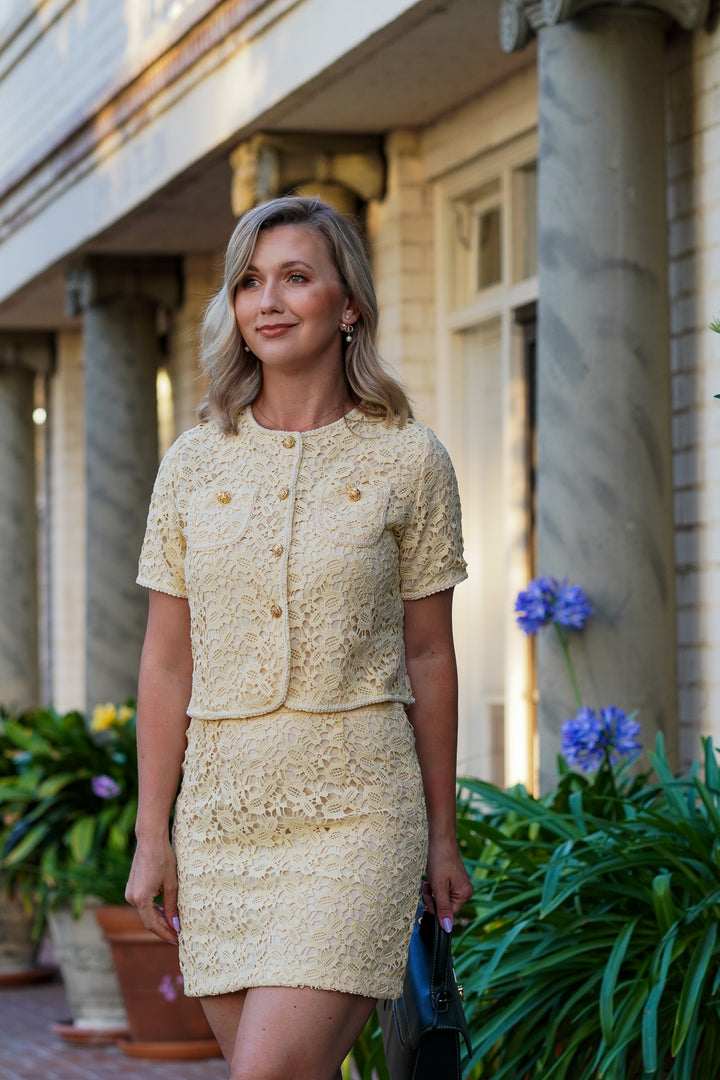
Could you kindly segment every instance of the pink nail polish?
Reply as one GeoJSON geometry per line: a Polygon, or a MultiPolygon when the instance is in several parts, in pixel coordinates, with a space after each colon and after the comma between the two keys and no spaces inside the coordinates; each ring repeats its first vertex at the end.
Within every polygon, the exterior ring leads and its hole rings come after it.
{"type": "Polygon", "coordinates": [[[444,930],[448,933],[452,932],[453,925],[453,921],[448,917],[446,917],[441,920],[441,925],[444,930]]]}

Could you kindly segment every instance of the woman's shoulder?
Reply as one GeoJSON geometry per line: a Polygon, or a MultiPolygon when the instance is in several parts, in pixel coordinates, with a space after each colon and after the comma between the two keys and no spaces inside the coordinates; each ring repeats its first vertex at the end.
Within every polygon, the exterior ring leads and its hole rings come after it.
{"type": "Polygon", "coordinates": [[[377,440],[384,449],[401,459],[422,462],[430,458],[447,457],[447,451],[432,428],[413,418],[402,422],[393,420],[389,422],[367,418],[363,418],[364,433],[377,440]]]}
{"type": "Polygon", "coordinates": [[[173,483],[179,483],[182,488],[185,483],[192,483],[194,478],[212,469],[230,456],[233,437],[225,435],[216,421],[205,421],[187,429],[180,434],[164,455],[160,464],[159,476],[164,476],[173,483]]]}
{"type": "Polygon", "coordinates": [[[196,454],[201,454],[209,450],[216,450],[228,442],[230,437],[225,435],[216,421],[212,420],[202,422],[183,431],[174,441],[164,456],[164,460],[187,459],[196,454]]]}

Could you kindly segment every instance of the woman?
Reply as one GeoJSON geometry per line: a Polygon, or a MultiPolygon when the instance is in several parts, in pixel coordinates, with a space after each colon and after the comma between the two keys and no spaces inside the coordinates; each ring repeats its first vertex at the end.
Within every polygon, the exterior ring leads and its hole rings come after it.
{"type": "Polygon", "coordinates": [[[199,426],[181,436],[162,461],[153,495],[138,581],[152,590],[139,681],[138,744],[141,789],[137,849],[126,893],[148,927],[165,940],[179,943],[186,993],[199,997],[235,1080],[332,1080],[379,998],[399,996],[422,871],[445,927],[473,892],[455,842],[456,673],[451,628],[451,589],[464,577],[455,480],[447,455],[430,431],[413,421],[405,393],[381,367],[375,349],[377,307],[363,245],[348,221],[317,199],[286,197],[255,208],[240,221],[227,248],[224,286],[208,307],[203,334],[203,361],[211,379],[199,426]],[[167,824],[183,765],[171,847],[167,824]]]}

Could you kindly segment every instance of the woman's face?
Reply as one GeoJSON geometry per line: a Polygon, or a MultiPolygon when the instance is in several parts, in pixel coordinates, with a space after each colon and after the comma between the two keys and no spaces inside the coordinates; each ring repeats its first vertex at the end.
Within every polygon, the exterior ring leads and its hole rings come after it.
{"type": "Polygon", "coordinates": [[[356,322],[358,309],[350,299],[331,258],[324,237],[317,230],[307,226],[279,226],[260,233],[250,265],[237,285],[234,304],[236,322],[245,342],[264,365],[289,371],[342,364],[340,321],[356,322]]]}

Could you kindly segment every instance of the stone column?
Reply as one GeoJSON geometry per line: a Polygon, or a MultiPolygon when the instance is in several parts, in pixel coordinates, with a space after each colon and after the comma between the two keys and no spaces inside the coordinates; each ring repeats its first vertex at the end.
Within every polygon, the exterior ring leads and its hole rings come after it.
{"type": "Polygon", "coordinates": [[[11,710],[27,709],[39,705],[39,647],[37,568],[37,530],[35,464],[35,434],[32,415],[34,403],[33,390],[35,374],[50,369],[53,341],[46,335],[2,333],[0,341],[0,513],[0,704],[11,710]]]}
{"type": "Polygon", "coordinates": [[[88,710],[103,701],[121,701],[136,694],[138,667],[147,613],[146,591],[135,585],[137,562],[145,526],[149,498],[158,463],[157,422],[155,378],[160,357],[156,326],[158,306],[173,307],[179,302],[179,270],[175,260],[126,260],[95,257],[72,269],[68,278],[68,309],[71,314],[83,313],[85,369],[86,552],[86,703],[88,710]]]}
{"type": "MultiPolygon", "coordinates": [[[[584,703],[594,707],[610,704],[638,712],[646,748],[662,730],[672,759],[677,742],[676,661],[666,220],[664,97],[664,36],[673,14],[687,29],[699,24],[707,9],[704,1],[663,0],[621,6],[593,0],[506,0],[501,11],[501,35],[504,48],[520,47],[534,30],[539,37],[539,282],[537,408],[537,556],[539,572],[578,581],[591,597],[596,613],[585,631],[571,640],[584,703]]],[[[562,657],[553,635],[545,632],[538,644],[540,783],[545,788],[553,781],[562,721],[575,712],[562,657]]]]}

